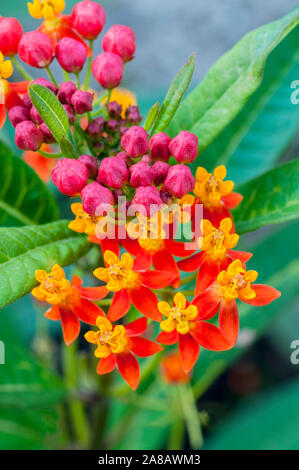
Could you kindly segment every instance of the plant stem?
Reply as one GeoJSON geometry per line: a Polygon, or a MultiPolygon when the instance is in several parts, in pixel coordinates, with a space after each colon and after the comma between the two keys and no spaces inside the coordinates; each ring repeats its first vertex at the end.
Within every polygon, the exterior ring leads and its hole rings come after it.
{"type": "Polygon", "coordinates": [[[81,86],[80,79],[80,74],[78,73],[75,74],[76,81],[76,85],[79,90],[81,86]]]}
{"type": "Polygon", "coordinates": [[[49,77],[55,86],[58,88],[59,86],[49,66],[46,67],[47,74],[48,72],[49,77]]]}
{"type": "MultiPolygon", "coordinates": [[[[86,75],[84,83],[84,87],[82,88],[86,91],[88,89],[91,75],[91,67],[92,63],[93,55],[91,55],[88,60],[88,63],[86,75]]],[[[91,51],[92,53],[93,51],[93,41],[91,40],[90,39],[89,43],[91,51]]]]}
{"type": "Polygon", "coordinates": [[[81,448],[86,448],[90,440],[90,435],[88,423],[86,418],[84,406],[81,400],[73,396],[72,393],[78,386],[78,378],[77,373],[78,369],[77,352],[78,343],[74,342],[71,346],[64,346],[62,351],[63,357],[64,381],[69,391],[68,402],[73,429],[76,438],[81,448]]]}
{"type": "Polygon", "coordinates": [[[10,59],[13,63],[16,68],[19,72],[25,79],[29,81],[33,80],[33,77],[28,73],[25,70],[22,66],[18,61],[15,56],[11,56],[10,59]]]}
{"type": "Polygon", "coordinates": [[[68,72],[63,69],[62,72],[63,70],[63,75],[64,81],[70,81],[70,76],[68,72]]]}
{"type": "Polygon", "coordinates": [[[82,140],[85,141],[88,147],[89,151],[92,154],[90,155],[94,155],[94,152],[92,146],[91,146],[89,141],[87,137],[81,127],[79,122],[77,120],[74,125],[75,129],[82,140]]]}
{"type": "Polygon", "coordinates": [[[199,414],[196,406],[196,402],[190,384],[181,384],[177,386],[178,394],[180,401],[182,410],[186,424],[190,442],[192,449],[198,449],[202,448],[203,444],[203,438],[199,414]]]}
{"type": "Polygon", "coordinates": [[[38,154],[39,153],[45,157],[47,158],[54,159],[59,158],[63,155],[62,152],[58,153],[51,153],[45,152],[41,150],[38,150],[38,154]]]}
{"type": "Polygon", "coordinates": [[[185,285],[194,280],[197,276],[197,272],[195,272],[183,279],[181,281],[180,286],[185,285]]]}
{"type": "Polygon", "coordinates": [[[168,446],[168,450],[179,450],[183,449],[184,428],[184,423],[182,419],[177,419],[179,420],[176,420],[171,429],[169,437],[168,446]]]}

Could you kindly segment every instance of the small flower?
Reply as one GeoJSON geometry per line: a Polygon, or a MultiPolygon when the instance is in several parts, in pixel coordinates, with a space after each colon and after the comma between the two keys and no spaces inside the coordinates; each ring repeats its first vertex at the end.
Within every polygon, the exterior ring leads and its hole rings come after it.
{"type": "Polygon", "coordinates": [[[222,332],[226,339],[233,346],[237,340],[239,329],[239,319],[236,298],[253,306],[263,306],[268,304],[280,297],[281,293],[277,290],[269,286],[261,284],[253,284],[259,274],[254,270],[246,271],[244,265],[240,259],[235,259],[227,268],[219,273],[215,282],[206,290],[194,298],[193,302],[198,308],[207,318],[211,318],[219,309],[219,325],[222,332]]]}
{"type": "Polygon", "coordinates": [[[66,280],[64,270],[56,263],[48,274],[45,270],[36,270],[35,276],[40,285],[32,290],[32,295],[40,301],[51,303],[52,307],[44,314],[48,319],[61,321],[64,339],[66,344],[69,345],[76,339],[80,331],[80,320],[89,324],[95,324],[97,317],[105,313],[96,305],[89,301],[101,299],[107,295],[107,289],[103,287],[90,288],[82,287],[82,280],[74,275],[72,281],[66,280]]]}
{"type": "Polygon", "coordinates": [[[157,341],[161,343],[170,345],[178,342],[179,346],[179,350],[183,366],[184,372],[189,373],[195,364],[198,358],[200,350],[200,345],[207,349],[217,351],[231,349],[230,345],[217,327],[204,321],[205,316],[198,313],[197,306],[192,303],[190,305],[182,293],[179,292],[174,295],[172,308],[165,300],[158,303],[158,310],[167,318],[160,323],[162,331],[157,337],[157,341]]]}
{"type": "Polygon", "coordinates": [[[22,26],[19,21],[15,18],[9,17],[10,18],[0,17],[0,50],[4,56],[13,56],[17,54],[18,50],[18,46],[21,39],[23,35],[23,30],[22,26]]]}
{"type": "Polygon", "coordinates": [[[5,60],[2,52],[0,50],[0,81],[3,79],[8,79],[13,73],[13,68],[12,64],[10,60],[5,60]]]}
{"type": "Polygon", "coordinates": [[[128,253],[124,253],[120,258],[112,251],[106,250],[104,254],[104,260],[107,267],[103,267],[97,268],[94,272],[95,277],[102,281],[106,282],[106,286],[109,291],[115,292],[112,304],[109,309],[108,316],[109,320],[115,321],[123,317],[129,310],[132,302],[135,307],[144,315],[156,321],[161,321],[161,315],[157,308],[157,296],[150,290],[169,286],[173,279],[173,273],[158,270],[156,271],[140,270],[135,267],[133,257],[128,253]]]}
{"type": "Polygon", "coordinates": [[[99,316],[96,321],[96,325],[99,331],[90,331],[85,334],[85,338],[89,343],[97,345],[95,352],[95,357],[100,358],[97,369],[97,373],[101,375],[112,372],[117,365],[120,374],[123,378],[133,390],[137,389],[140,378],[140,368],[137,360],[135,356],[144,357],[151,356],[163,350],[160,346],[152,341],[139,336],[146,330],[147,322],[145,318],[141,318],[126,325],[114,325],[104,316],[99,316]]]}
{"type": "Polygon", "coordinates": [[[34,18],[39,19],[45,18],[45,20],[52,20],[56,18],[60,13],[62,13],[65,7],[65,0],[32,0],[32,3],[27,3],[30,15],[34,18]]]}

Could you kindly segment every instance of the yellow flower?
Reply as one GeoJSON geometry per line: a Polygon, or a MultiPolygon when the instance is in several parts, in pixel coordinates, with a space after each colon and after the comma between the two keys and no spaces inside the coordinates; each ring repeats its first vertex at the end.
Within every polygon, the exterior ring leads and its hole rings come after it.
{"type": "Polygon", "coordinates": [[[226,196],[231,193],[234,187],[233,181],[223,181],[226,176],[226,167],[223,165],[216,167],[213,174],[208,172],[202,167],[197,168],[195,177],[196,181],[194,191],[194,193],[202,202],[205,205],[216,207],[220,204],[222,196],[226,196]]]}
{"type": "Polygon", "coordinates": [[[221,220],[221,221],[218,229],[214,227],[210,221],[206,219],[202,219],[202,238],[199,239],[199,243],[201,250],[206,252],[211,261],[223,260],[225,258],[227,251],[235,247],[239,239],[239,235],[235,233],[230,233],[232,228],[232,222],[231,218],[225,218],[221,220]]]}
{"type": "Polygon", "coordinates": [[[32,0],[32,3],[27,3],[29,13],[33,18],[40,19],[45,18],[45,20],[52,20],[64,10],[65,6],[65,0],[32,0]]]}
{"type": "Polygon", "coordinates": [[[105,358],[113,354],[119,354],[123,352],[126,348],[128,342],[126,330],[123,325],[117,325],[113,326],[109,320],[105,317],[99,316],[96,321],[96,324],[98,328],[98,331],[89,331],[85,334],[85,338],[89,343],[98,345],[95,353],[95,357],[100,358],[105,358]]]}
{"type": "Polygon", "coordinates": [[[158,304],[158,308],[161,314],[167,317],[167,319],[161,322],[160,326],[163,331],[170,333],[176,330],[180,334],[187,334],[192,326],[192,321],[197,317],[198,313],[197,307],[193,305],[189,305],[186,309],[187,302],[185,296],[180,292],[174,295],[173,301],[174,305],[172,308],[166,301],[160,301],[158,304]]]}
{"type": "Polygon", "coordinates": [[[3,55],[1,51],[0,52],[0,81],[3,79],[8,79],[13,73],[13,68],[12,64],[10,60],[5,60],[3,55]]]}
{"type": "MultiPolygon", "coordinates": [[[[132,92],[124,88],[118,87],[113,89],[111,94],[110,101],[111,102],[115,101],[121,105],[122,106],[122,110],[121,117],[125,119],[125,113],[126,109],[130,106],[136,105],[137,103],[136,95],[132,92]]],[[[106,98],[102,100],[101,104],[103,104],[106,102],[107,98],[106,98]]]]}
{"type": "Polygon", "coordinates": [[[164,216],[162,212],[158,211],[150,218],[146,217],[139,213],[137,217],[138,222],[129,222],[126,227],[127,228],[127,232],[131,238],[135,239],[138,238],[138,242],[141,247],[147,251],[154,253],[160,251],[164,248],[164,240],[166,237],[166,233],[163,227],[164,223],[164,216]]]}
{"type": "Polygon", "coordinates": [[[135,287],[138,283],[139,276],[133,269],[134,262],[132,257],[129,253],[124,253],[121,257],[121,259],[114,253],[112,251],[106,250],[104,254],[104,258],[105,264],[109,266],[106,268],[101,267],[96,269],[94,272],[94,274],[98,279],[107,283],[107,289],[114,292],[117,292],[123,289],[131,289],[135,287]]]}
{"type": "Polygon", "coordinates": [[[73,203],[71,206],[71,210],[76,217],[75,220],[71,221],[68,226],[70,229],[79,233],[85,233],[88,235],[98,235],[105,230],[99,230],[100,226],[99,222],[105,218],[102,216],[92,216],[84,211],[83,208],[82,203],[73,203]]]}
{"type": "Polygon", "coordinates": [[[248,300],[256,298],[256,292],[251,288],[251,284],[257,279],[258,273],[253,270],[247,271],[242,267],[242,262],[238,259],[231,263],[228,267],[226,271],[220,272],[217,278],[218,285],[220,286],[222,295],[225,300],[230,301],[238,298],[245,301],[248,300]]]}
{"type": "Polygon", "coordinates": [[[71,293],[72,289],[70,281],[65,278],[65,274],[63,269],[57,264],[55,264],[49,274],[44,270],[35,270],[35,276],[36,280],[41,284],[32,290],[32,295],[36,298],[41,301],[45,301],[53,305],[57,305],[66,302],[67,298],[71,293]]]}

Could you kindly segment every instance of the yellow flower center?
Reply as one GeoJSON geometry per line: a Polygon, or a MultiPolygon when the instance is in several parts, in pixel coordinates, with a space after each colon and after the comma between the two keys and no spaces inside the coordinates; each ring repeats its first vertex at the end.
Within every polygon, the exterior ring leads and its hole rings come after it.
{"type": "Polygon", "coordinates": [[[5,60],[3,55],[1,51],[0,52],[0,81],[3,79],[8,79],[13,73],[13,68],[12,64],[10,60],[5,60]]]}
{"type": "Polygon", "coordinates": [[[32,295],[36,298],[41,301],[45,301],[53,305],[67,303],[71,303],[71,297],[73,290],[70,281],[65,278],[65,274],[63,269],[56,263],[49,274],[43,270],[36,270],[35,275],[36,280],[41,284],[32,290],[32,295]]]}
{"type": "Polygon", "coordinates": [[[45,18],[46,21],[55,19],[57,15],[59,15],[64,10],[65,6],[65,0],[32,0],[32,3],[27,3],[28,9],[31,16],[37,19],[45,18]]]}
{"type": "Polygon", "coordinates": [[[256,297],[255,291],[251,288],[251,284],[257,279],[258,273],[252,270],[248,271],[244,269],[240,260],[234,260],[229,266],[226,271],[220,272],[217,278],[217,281],[220,288],[221,295],[225,300],[230,301],[238,298],[241,300],[248,300],[252,299],[256,297]]]}
{"type": "Polygon", "coordinates": [[[132,269],[134,261],[131,255],[127,253],[123,254],[120,259],[112,251],[106,250],[104,254],[104,260],[108,268],[97,268],[94,272],[95,277],[107,283],[107,289],[114,292],[117,292],[123,289],[132,289],[138,285],[139,278],[138,274],[132,269]]]}
{"type": "Polygon", "coordinates": [[[88,342],[98,345],[94,355],[98,358],[105,358],[113,354],[119,354],[123,352],[126,348],[128,343],[128,339],[125,327],[122,325],[117,325],[113,326],[107,318],[99,316],[96,321],[96,324],[98,328],[98,331],[90,331],[85,334],[85,338],[88,342]]]}
{"type": "Polygon", "coordinates": [[[194,190],[194,194],[199,198],[204,205],[216,207],[221,203],[221,198],[231,193],[235,184],[231,181],[223,181],[226,176],[226,169],[224,165],[216,167],[213,174],[208,172],[202,167],[198,167],[196,173],[196,181],[194,190]]]}
{"type": "Polygon", "coordinates": [[[185,334],[189,332],[193,325],[193,321],[197,317],[198,313],[197,307],[193,305],[187,306],[187,302],[185,297],[182,293],[178,293],[174,296],[173,301],[174,304],[172,308],[166,301],[162,301],[158,303],[158,308],[161,314],[168,317],[159,324],[162,330],[168,333],[172,332],[176,330],[179,334],[185,334]]]}
{"type": "Polygon", "coordinates": [[[202,238],[199,239],[198,242],[201,249],[206,252],[210,260],[213,261],[223,260],[226,256],[227,250],[231,249],[237,245],[239,239],[239,235],[234,233],[230,233],[232,226],[232,220],[229,218],[223,218],[218,229],[213,226],[209,220],[205,219],[202,222],[202,238]]]}

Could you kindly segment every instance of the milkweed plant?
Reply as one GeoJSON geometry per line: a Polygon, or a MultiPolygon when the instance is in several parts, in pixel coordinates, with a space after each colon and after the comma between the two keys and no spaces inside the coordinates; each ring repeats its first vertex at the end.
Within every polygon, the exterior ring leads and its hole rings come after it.
{"type": "MultiPolygon", "coordinates": [[[[221,137],[230,127],[233,135],[226,145],[233,145],[234,131],[239,140],[241,121],[258,99],[268,56],[298,23],[298,10],[247,35],[213,67],[201,83],[182,101],[194,72],[195,57],[193,53],[172,82],[162,104],[155,103],[143,119],[134,93],[121,87],[122,79],[138,51],[134,31],[128,25],[113,25],[103,34],[106,18],[105,9],[97,2],[86,0],[77,3],[70,15],[64,14],[65,0],[29,0],[28,13],[36,19],[37,29],[26,33],[17,18],[0,17],[0,126],[8,118],[13,126],[16,147],[24,152],[23,160],[15,159],[13,165],[26,173],[29,184],[23,196],[22,180],[6,182],[10,174],[3,172],[3,187],[17,192],[14,209],[22,213],[17,197],[28,198],[20,221],[9,220],[9,213],[4,216],[1,241],[0,303],[2,307],[31,292],[33,304],[43,310],[47,321],[60,323],[61,349],[71,351],[74,376],[82,366],[80,354],[85,353],[89,400],[84,403],[84,393],[73,389],[81,413],[71,412],[83,447],[91,446],[83,430],[92,426],[84,412],[95,404],[123,399],[129,408],[135,400],[142,406],[155,399],[147,392],[154,380],[162,380],[168,390],[179,389],[178,395],[171,392],[176,417],[186,421],[190,442],[193,447],[202,445],[201,419],[196,407],[196,371],[201,369],[201,351],[207,350],[223,357],[238,346],[240,323],[239,307],[242,303],[259,308],[277,301],[281,294],[278,285],[268,285],[255,269],[254,253],[244,251],[248,238],[240,241],[240,235],[274,222],[296,218],[288,202],[296,190],[292,180],[295,169],[293,161],[237,186],[231,178],[221,137]],[[66,221],[59,217],[53,195],[27,166],[31,166],[46,183],[50,178],[71,217],[66,221]],[[23,81],[12,81],[14,69],[23,77],[23,81]],[[63,268],[70,263],[72,267],[71,277],[63,268]]],[[[246,159],[243,172],[256,163],[246,159]]],[[[100,425],[106,429],[104,413],[100,425]]],[[[270,250],[264,257],[276,257],[270,250]]]]}

